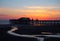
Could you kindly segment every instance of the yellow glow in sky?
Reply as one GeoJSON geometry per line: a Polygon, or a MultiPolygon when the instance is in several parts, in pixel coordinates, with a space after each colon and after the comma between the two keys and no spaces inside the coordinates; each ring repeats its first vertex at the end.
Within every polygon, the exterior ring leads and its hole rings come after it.
{"type": "Polygon", "coordinates": [[[7,19],[18,18],[23,17],[27,17],[35,19],[45,20],[54,19],[60,19],[60,11],[59,10],[47,9],[17,9],[5,8],[0,8],[0,20],[2,18],[3,19],[7,19]]]}

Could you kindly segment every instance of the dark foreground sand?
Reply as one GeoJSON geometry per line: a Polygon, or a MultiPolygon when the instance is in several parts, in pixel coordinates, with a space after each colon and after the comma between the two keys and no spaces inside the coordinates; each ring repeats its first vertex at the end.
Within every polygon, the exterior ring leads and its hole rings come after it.
{"type": "MultiPolygon", "coordinates": [[[[8,26],[10,25],[5,25],[1,26],[0,24],[0,41],[38,41],[38,40],[33,38],[29,38],[19,37],[7,34],[6,32],[12,28],[8,26]]],[[[60,41],[60,38],[55,38],[49,37],[51,38],[46,38],[45,41],[60,41]]],[[[19,30],[18,32],[20,32],[19,30]]]]}

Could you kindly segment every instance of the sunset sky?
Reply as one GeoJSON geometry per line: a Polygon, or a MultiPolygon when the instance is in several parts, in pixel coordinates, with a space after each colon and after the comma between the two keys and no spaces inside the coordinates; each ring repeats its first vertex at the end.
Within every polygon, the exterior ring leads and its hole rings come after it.
{"type": "Polygon", "coordinates": [[[60,0],[0,0],[0,20],[6,20],[13,19],[17,19],[21,17],[28,17],[32,19],[33,17],[33,19],[46,20],[60,20],[60,0]]]}

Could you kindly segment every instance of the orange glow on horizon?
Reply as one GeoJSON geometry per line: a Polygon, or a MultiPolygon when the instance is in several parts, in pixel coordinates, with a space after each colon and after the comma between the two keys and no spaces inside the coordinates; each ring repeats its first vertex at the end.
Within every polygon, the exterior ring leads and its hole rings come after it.
{"type": "Polygon", "coordinates": [[[60,11],[58,10],[52,10],[40,9],[27,9],[25,10],[21,9],[23,10],[19,9],[12,9],[14,10],[10,9],[5,9],[7,8],[3,9],[5,8],[1,9],[0,7],[0,13],[7,14],[4,16],[0,16],[0,19],[17,19],[23,17],[30,17],[28,18],[33,19],[46,20],[51,20],[58,19],[56,20],[60,19],[60,11]]]}

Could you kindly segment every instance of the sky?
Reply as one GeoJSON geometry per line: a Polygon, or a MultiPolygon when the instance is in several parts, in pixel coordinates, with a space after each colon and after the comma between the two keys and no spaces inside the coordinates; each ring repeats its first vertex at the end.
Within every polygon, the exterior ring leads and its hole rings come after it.
{"type": "Polygon", "coordinates": [[[33,17],[33,19],[46,20],[60,20],[60,0],[0,0],[0,20],[6,20],[13,19],[17,19],[23,17],[28,17],[32,19],[33,17]]]}

